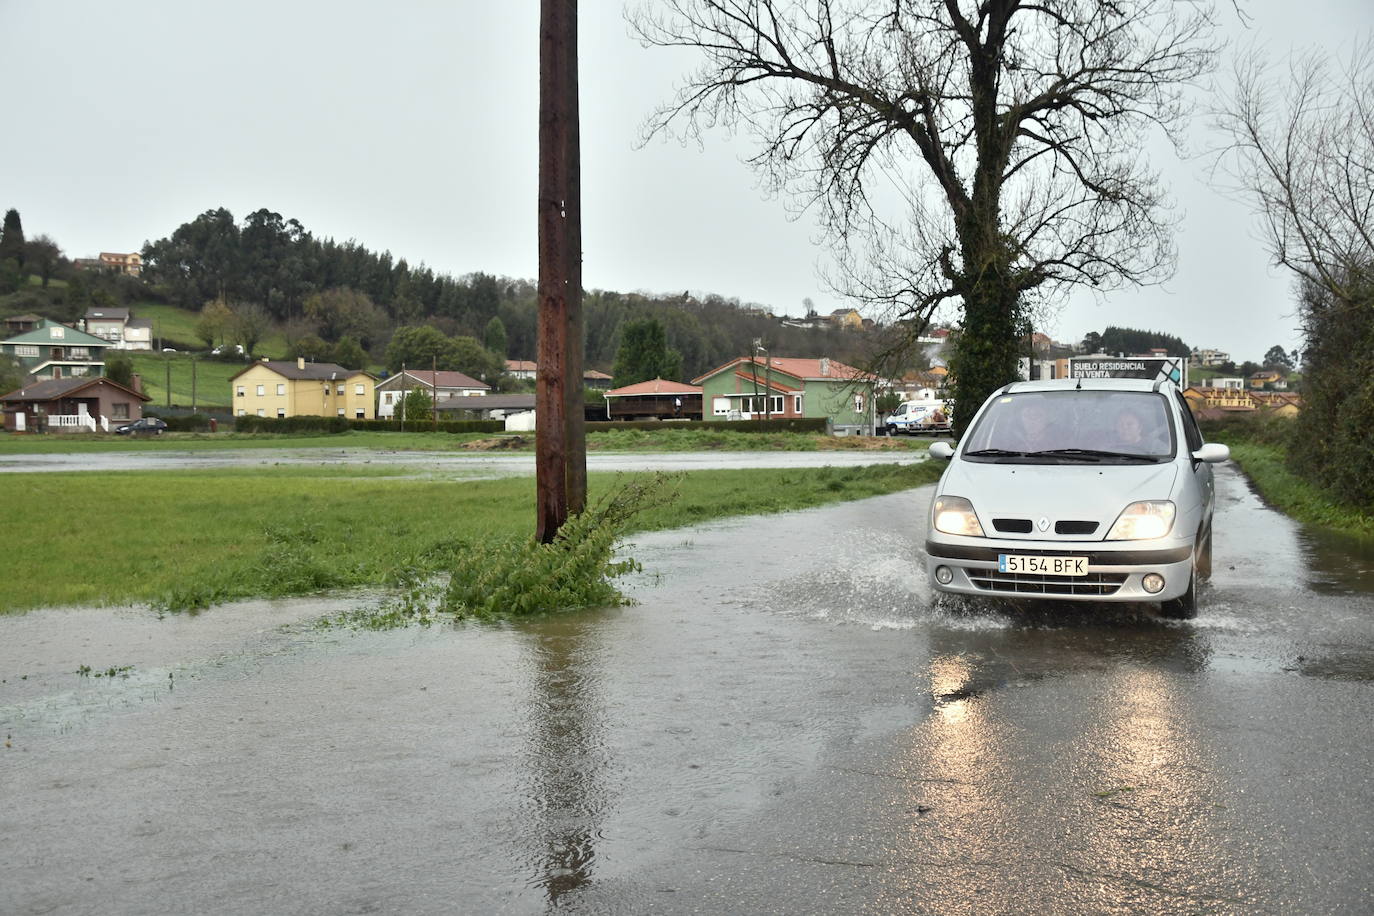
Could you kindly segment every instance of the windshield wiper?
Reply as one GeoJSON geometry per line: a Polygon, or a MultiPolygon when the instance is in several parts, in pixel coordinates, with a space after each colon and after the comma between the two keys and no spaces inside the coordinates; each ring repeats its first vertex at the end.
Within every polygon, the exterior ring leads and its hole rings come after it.
{"type": "Polygon", "coordinates": [[[1102,458],[1114,458],[1140,460],[1153,462],[1157,459],[1153,456],[1115,451],[1071,448],[1042,451],[1031,453],[1035,456],[1044,456],[1063,457],[1084,460],[1096,460],[1102,458]]]}
{"type": "Polygon", "coordinates": [[[1019,451],[1009,450],[998,448],[985,448],[964,453],[964,457],[1028,457],[1030,453],[1019,451]]]}

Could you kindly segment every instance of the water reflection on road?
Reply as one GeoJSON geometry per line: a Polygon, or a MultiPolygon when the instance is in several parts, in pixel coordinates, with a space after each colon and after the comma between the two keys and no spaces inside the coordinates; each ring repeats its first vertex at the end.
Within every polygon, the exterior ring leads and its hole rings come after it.
{"type": "Polygon", "coordinates": [[[287,908],[326,912],[824,913],[1337,912],[1364,908],[1374,867],[1374,790],[1366,755],[1374,734],[1374,598],[1361,575],[1337,577],[1364,561],[1337,542],[1320,542],[1263,508],[1232,471],[1220,475],[1216,579],[1195,622],[1162,621],[1147,608],[934,601],[918,562],[929,489],[817,510],[637,537],[634,607],[516,623],[365,634],[270,624],[287,613],[305,622],[325,604],[262,603],[215,609],[198,619],[157,620],[135,611],[65,611],[0,620],[0,726],[13,745],[0,753],[0,912],[274,911],[287,908]],[[133,665],[130,679],[79,679],[78,663],[133,665]]]}

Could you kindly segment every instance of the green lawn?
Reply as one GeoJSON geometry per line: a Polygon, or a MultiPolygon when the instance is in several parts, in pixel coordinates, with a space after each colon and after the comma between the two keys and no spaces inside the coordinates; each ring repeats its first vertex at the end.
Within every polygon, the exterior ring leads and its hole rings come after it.
{"type": "Polygon", "coordinates": [[[150,407],[164,406],[168,403],[167,390],[168,372],[170,368],[172,403],[179,406],[190,406],[193,401],[193,370],[195,375],[195,405],[229,406],[232,402],[232,390],[229,380],[247,364],[192,357],[190,354],[137,351],[126,351],[133,363],[133,370],[141,376],[144,393],[151,397],[150,407]]]}
{"type": "MultiPolygon", "coordinates": [[[[0,474],[0,537],[8,546],[6,573],[0,577],[0,613],[53,605],[150,602],[173,609],[208,605],[238,598],[309,593],[323,588],[385,585],[408,573],[428,574],[443,569],[461,540],[524,535],[533,531],[534,480],[528,477],[481,481],[415,478],[384,467],[333,466],[318,468],[267,468],[160,472],[0,474]]],[[[670,528],[728,515],[777,512],[896,491],[934,481],[944,463],[924,462],[916,465],[780,470],[703,471],[672,477],[675,498],[635,518],[639,530],[670,528]]],[[[613,475],[591,474],[592,501],[621,480],[613,475]]]]}
{"type": "MultiPolygon", "coordinates": [[[[153,324],[153,347],[158,348],[167,346],[176,347],[192,347],[198,350],[204,348],[204,343],[196,334],[195,327],[199,317],[198,311],[179,308],[174,306],[150,302],[136,302],[128,307],[135,318],[152,320],[153,324]]],[[[274,329],[259,342],[257,355],[277,359],[285,358],[287,347],[285,336],[281,331],[274,329]]]]}

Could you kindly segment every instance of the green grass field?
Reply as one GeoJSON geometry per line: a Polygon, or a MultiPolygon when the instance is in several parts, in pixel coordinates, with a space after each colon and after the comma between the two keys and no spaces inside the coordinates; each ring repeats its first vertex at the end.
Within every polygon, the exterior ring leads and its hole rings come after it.
{"type": "Polygon", "coordinates": [[[168,403],[167,388],[168,372],[170,368],[172,404],[179,406],[190,406],[193,402],[197,405],[217,405],[223,407],[232,404],[232,389],[229,381],[232,376],[243,369],[246,364],[191,357],[191,354],[136,351],[128,351],[135,372],[141,376],[144,393],[151,397],[150,407],[164,406],[168,403]],[[193,393],[193,370],[195,381],[193,393]]]}
{"type": "MultiPolygon", "coordinates": [[[[161,472],[0,474],[0,536],[10,549],[5,574],[0,577],[0,613],[46,606],[150,602],[176,610],[248,597],[302,594],[326,588],[389,585],[408,573],[428,574],[445,568],[459,540],[522,535],[533,532],[534,480],[528,477],[478,481],[416,478],[385,467],[330,466],[314,468],[266,468],[161,472]]],[[[672,477],[675,498],[636,517],[636,530],[671,528],[723,516],[778,512],[897,491],[934,481],[944,463],[926,462],[914,465],[780,470],[703,471],[672,477]]],[[[594,474],[589,481],[592,502],[622,480],[612,475],[594,474]]]]}
{"type": "MultiPolygon", "coordinates": [[[[137,302],[128,307],[135,318],[152,320],[153,324],[153,343],[155,350],[163,347],[192,348],[198,350],[205,348],[204,342],[196,335],[195,328],[200,315],[197,311],[178,308],[174,306],[150,302],[137,302]]],[[[285,358],[287,347],[285,336],[280,330],[273,330],[259,343],[257,355],[277,359],[285,358]]]]}

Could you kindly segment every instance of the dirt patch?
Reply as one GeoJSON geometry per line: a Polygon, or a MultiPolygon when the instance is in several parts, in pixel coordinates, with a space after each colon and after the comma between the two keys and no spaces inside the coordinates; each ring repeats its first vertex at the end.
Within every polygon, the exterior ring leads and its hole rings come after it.
{"type": "Polygon", "coordinates": [[[859,436],[822,436],[817,438],[817,450],[918,450],[912,443],[906,440],[891,437],[859,436]]]}
{"type": "Polygon", "coordinates": [[[528,447],[531,441],[528,437],[517,435],[485,438],[468,442],[462,444],[461,448],[471,450],[491,451],[512,450],[522,450],[528,447]]]}

